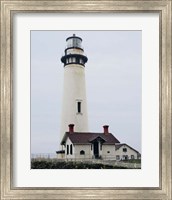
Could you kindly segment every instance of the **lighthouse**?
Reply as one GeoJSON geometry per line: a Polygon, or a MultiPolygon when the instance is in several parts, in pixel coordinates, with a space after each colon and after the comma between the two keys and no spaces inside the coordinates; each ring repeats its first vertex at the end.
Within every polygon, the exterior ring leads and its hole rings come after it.
{"type": "Polygon", "coordinates": [[[75,133],[76,132],[87,132],[88,130],[88,124],[87,107],[86,94],[85,71],[85,63],[86,63],[88,59],[87,58],[84,54],[84,50],[82,46],[82,39],[74,34],[66,39],[67,45],[64,51],[64,56],[62,56],[61,61],[64,65],[64,78],[63,93],[62,112],[61,121],[60,136],[60,140],[62,139],[66,131],[68,131],[68,125],[70,124],[74,124],[75,133]]]}

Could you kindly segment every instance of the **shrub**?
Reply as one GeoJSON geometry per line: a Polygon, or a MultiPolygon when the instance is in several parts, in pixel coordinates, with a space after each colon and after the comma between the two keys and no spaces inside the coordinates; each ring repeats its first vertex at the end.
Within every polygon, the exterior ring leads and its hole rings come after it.
{"type": "Polygon", "coordinates": [[[70,162],[54,160],[48,159],[50,160],[37,160],[33,159],[31,162],[31,169],[127,169],[124,167],[115,166],[100,164],[93,163],[79,162],[74,162],[70,161],[70,162]]]}

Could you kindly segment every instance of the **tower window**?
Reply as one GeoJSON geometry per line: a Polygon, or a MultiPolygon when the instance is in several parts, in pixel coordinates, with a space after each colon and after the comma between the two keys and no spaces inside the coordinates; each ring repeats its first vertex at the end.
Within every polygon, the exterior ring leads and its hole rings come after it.
{"type": "Polygon", "coordinates": [[[73,56],[71,59],[72,63],[75,62],[75,58],[73,56]]]}
{"type": "Polygon", "coordinates": [[[76,63],[79,64],[79,58],[76,58],[76,63]]]}
{"type": "Polygon", "coordinates": [[[81,113],[81,102],[77,102],[77,112],[80,113],[81,113]]]}

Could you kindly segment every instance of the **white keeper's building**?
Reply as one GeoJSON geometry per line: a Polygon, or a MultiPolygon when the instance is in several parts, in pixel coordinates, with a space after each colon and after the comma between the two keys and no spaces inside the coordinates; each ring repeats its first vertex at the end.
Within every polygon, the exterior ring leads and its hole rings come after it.
{"type": "Polygon", "coordinates": [[[91,158],[102,159],[124,160],[133,159],[140,159],[140,154],[138,151],[126,144],[120,143],[118,139],[111,133],[109,133],[108,126],[106,125],[102,127],[104,128],[102,133],[88,132],[74,132],[74,124],[70,124],[69,127],[69,131],[65,133],[65,134],[61,142],[61,146],[62,145],[64,149],[63,154],[64,154],[64,158],[71,159],[93,159],[91,158]]]}

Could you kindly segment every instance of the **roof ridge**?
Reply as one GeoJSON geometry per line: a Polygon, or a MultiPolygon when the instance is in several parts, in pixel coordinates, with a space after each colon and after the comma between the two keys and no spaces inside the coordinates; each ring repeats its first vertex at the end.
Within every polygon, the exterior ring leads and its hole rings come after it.
{"type": "MultiPolygon", "coordinates": [[[[72,134],[75,133],[80,134],[84,133],[85,135],[85,133],[90,134],[101,134],[105,135],[104,132],[72,132],[72,134]]],[[[71,133],[69,132],[64,132],[67,133],[71,133]]],[[[113,135],[112,133],[108,133],[108,134],[112,134],[113,135]]],[[[107,135],[107,134],[106,133],[106,135],[107,135]]]]}

